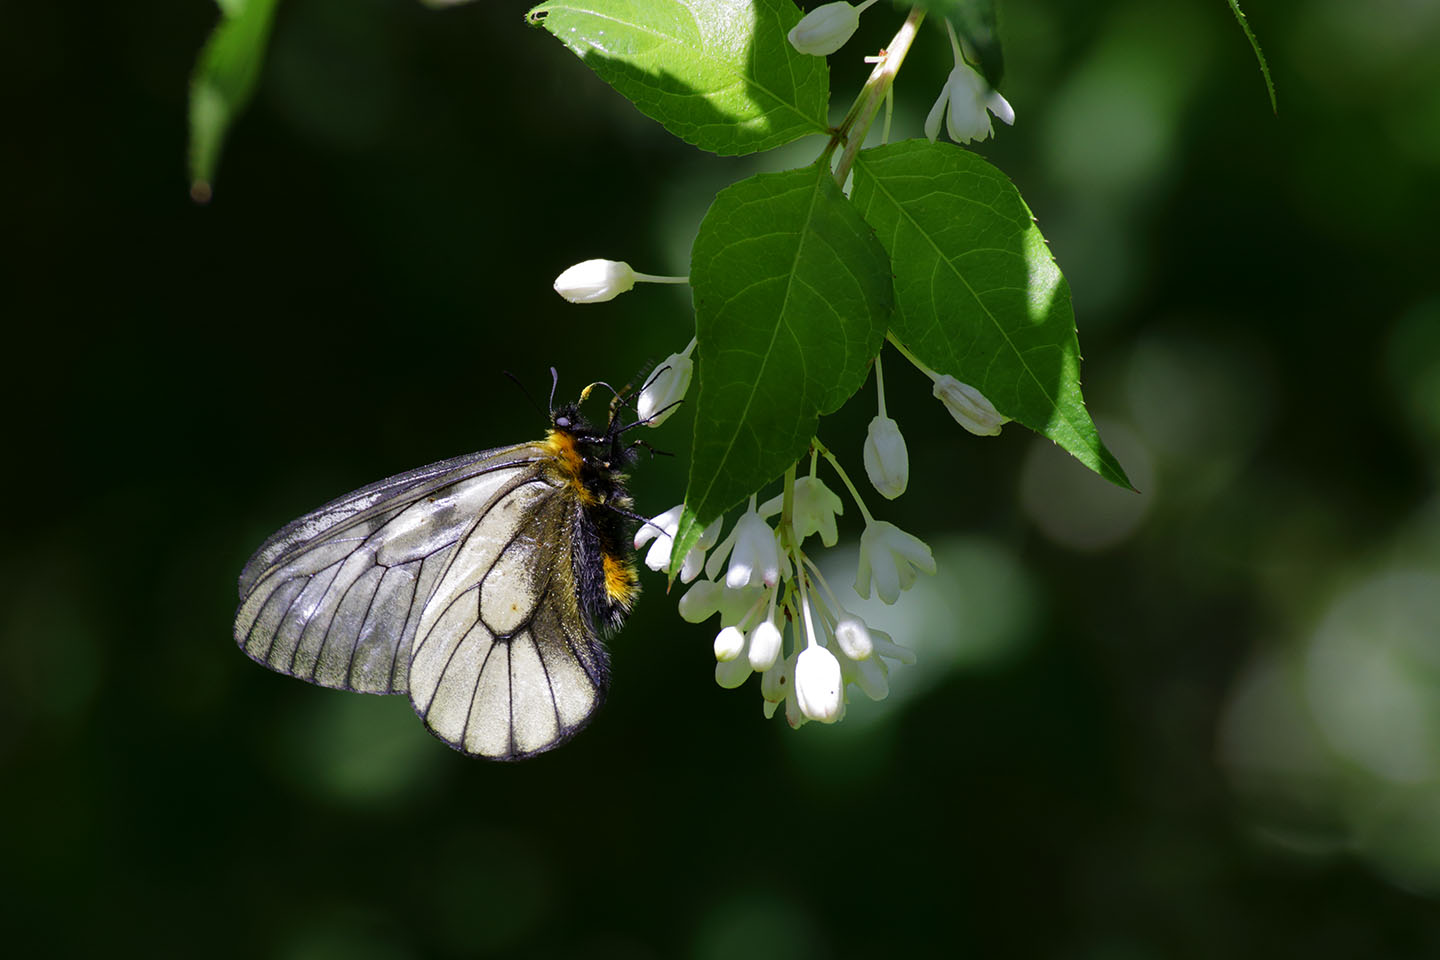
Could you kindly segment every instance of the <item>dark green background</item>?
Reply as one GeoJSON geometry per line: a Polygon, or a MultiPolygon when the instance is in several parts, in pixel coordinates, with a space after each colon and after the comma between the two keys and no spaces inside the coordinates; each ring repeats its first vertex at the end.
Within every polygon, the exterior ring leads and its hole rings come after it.
{"type": "MultiPolygon", "coordinates": [[[[548,287],[561,268],[592,255],[621,258],[648,272],[684,272],[693,230],[717,189],[758,170],[809,162],[818,143],[759,160],[717,160],[667,138],[506,1],[435,13],[407,0],[285,0],[255,104],[233,132],[209,207],[190,204],[184,169],[186,80],[215,13],[208,3],[6,4],[0,42],[3,67],[7,485],[0,655],[0,920],[16,954],[282,957],[935,955],[1110,958],[1440,956],[1440,612],[1436,469],[1440,464],[1440,9],[1429,3],[1322,1],[1251,5],[1280,90],[1274,118],[1247,44],[1221,0],[1082,4],[1028,0],[1000,4],[1014,126],[980,147],[1026,195],[1074,289],[1091,409],[1142,495],[1109,490],[1019,427],[980,441],[949,422],[922,378],[889,353],[889,401],[911,444],[912,486],[883,515],[936,543],[952,613],[911,624],[924,689],[828,728],[761,721],[759,691],[717,688],[707,628],[682,624],[657,577],[614,650],[611,702],[589,732],[554,754],[512,767],[467,760],[427,736],[404,702],[310,688],[250,664],[229,639],[237,573],[270,531],[342,491],[434,459],[536,436],[545,423],[502,370],[543,394],[553,363],[566,396],[596,377],[623,383],[686,342],[692,323],[683,291],[647,288],[605,306],[565,305],[548,287]]],[[[929,25],[897,85],[896,137],[915,135],[949,66],[943,35],[929,25]]],[[[639,466],[633,490],[650,514],[680,499],[687,441],[683,416],[651,438],[680,456],[639,466]]],[[[881,4],[833,70],[839,110],[900,17],[881,4]]],[[[821,431],[855,474],[874,396],[867,389],[821,431]]]]}

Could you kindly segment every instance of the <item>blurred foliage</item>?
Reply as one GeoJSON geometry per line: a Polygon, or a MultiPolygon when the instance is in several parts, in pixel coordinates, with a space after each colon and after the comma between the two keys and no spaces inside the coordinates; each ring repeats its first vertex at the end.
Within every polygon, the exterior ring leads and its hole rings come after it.
{"type": "MultiPolygon", "coordinates": [[[[423,734],[402,701],[317,690],[249,664],[229,639],[236,573],[265,534],[339,492],[433,459],[536,435],[545,425],[502,370],[542,391],[554,363],[563,390],[640,375],[692,335],[685,293],[650,289],[598,307],[570,307],[549,289],[560,268],[597,255],[660,273],[683,270],[696,224],[719,187],[814,151],[739,160],[700,155],[639,115],[551,38],[523,26],[524,3],[484,2],[437,12],[407,0],[286,0],[252,107],[229,132],[222,188],[207,208],[190,203],[185,163],[187,78],[214,18],[209,4],[6,5],[0,39],[13,144],[3,155],[6,220],[21,249],[7,281],[10,503],[0,611],[3,917],[12,948],[28,953],[397,958],[433,956],[814,957],[935,953],[1081,957],[1414,957],[1440,953],[1440,624],[1435,605],[1440,567],[1440,314],[1434,231],[1440,200],[1440,6],[1322,0],[1250,8],[1285,109],[1275,118],[1226,4],[1009,0],[998,8],[1015,124],[981,149],[1021,187],[1071,284],[1086,350],[1086,396],[1141,494],[1117,491],[1021,429],[982,442],[956,429],[917,372],[887,363],[889,408],[910,439],[913,479],[886,516],[934,542],[942,570],[911,622],[885,626],[923,655],[889,700],[833,729],[763,722],[758,694],[715,687],[709,630],[679,622],[657,576],[614,650],[616,684],[603,716],[556,754],[511,767],[467,761],[423,734]]],[[[895,131],[914,135],[951,65],[943,32],[926,28],[897,87],[895,131]]],[[[843,100],[894,28],[877,6],[831,72],[843,100]]],[[[680,499],[683,457],[641,463],[633,486],[642,509],[659,511],[680,499]]],[[[855,475],[870,407],[865,391],[821,429],[855,475]]],[[[683,413],[652,438],[663,447],[686,435],[683,413]]]]}

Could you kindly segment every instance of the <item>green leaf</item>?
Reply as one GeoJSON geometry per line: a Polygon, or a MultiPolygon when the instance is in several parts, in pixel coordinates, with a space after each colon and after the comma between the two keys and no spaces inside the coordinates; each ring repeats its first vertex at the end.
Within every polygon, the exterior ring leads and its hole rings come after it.
{"type": "Polygon", "coordinates": [[[1240,8],[1237,0],[1227,0],[1238,23],[1251,45],[1258,62],[1269,96],[1272,107],[1272,112],[1278,114],[1278,108],[1275,89],[1266,59],[1257,38],[1249,26],[1247,18],[1240,8]]]}
{"type": "MultiPolygon", "coordinates": [[[[993,87],[997,87],[1003,78],[1004,62],[996,24],[995,0],[915,0],[914,5],[922,8],[932,15],[948,19],[969,48],[968,52],[976,58],[974,64],[993,87]]],[[[913,5],[907,0],[902,6],[913,5]]]]}
{"type": "MultiPolygon", "coordinates": [[[[894,302],[888,260],[874,233],[836,185],[825,160],[807,168],[757,176],[736,183],[719,194],[701,224],[692,252],[690,274],[696,313],[698,373],[693,450],[685,503],[698,522],[707,524],[781,474],[807,451],[820,415],[832,412],[861,387],[883,340],[894,302]]],[[[683,550],[672,550],[672,562],[683,560],[683,550]]]]}
{"type": "Polygon", "coordinates": [[[1111,482],[1131,488],[1122,468],[1100,440],[1082,399],[1079,377],[1080,354],[1068,286],[1019,193],[1003,173],[973,153],[949,144],[912,140],[858,153],[852,200],[875,229],[894,265],[896,305],[890,331],[925,365],[977,387],[1001,413],[1045,435],[1111,482]]]}
{"type": "Polygon", "coordinates": [[[222,11],[222,18],[200,54],[192,80],[190,95],[190,137],[189,156],[192,197],[198,202],[208,201],[225,136],[230,126],[252,97],[260,72],[277,0],[217,0],[222,11]]]}
{"type": "Polygon", "coordinates": [[[801,17],[790,0],[559,0],[535,7],[526,18],[559,38],[604,80],[669,131],[692,145],[722,155],[736,155],[770,149],[807,135],[828,133],[828,70],[825,58],[802,55],[792,48],[785,36],[801,17]]]}

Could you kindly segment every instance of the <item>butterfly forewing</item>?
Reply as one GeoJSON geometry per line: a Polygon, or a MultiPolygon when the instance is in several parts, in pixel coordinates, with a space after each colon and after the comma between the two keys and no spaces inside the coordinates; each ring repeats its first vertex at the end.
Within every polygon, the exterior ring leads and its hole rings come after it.
{"type": "Polygon", "coordinates": [[[437,463],[362,488],[296,520],[265,542],[247,565],[240,578],[241,604],[236,617],[235,638],[249,656],[274,670],[329,687],[376,693],[407,692],[411,645],[424,610],[457,541],[478,524],[498,499],[536,475],[543,451],[535,444],[527,444],[477,453],[437,463]]]}
{"type": "Polygon", "coordinates": [[[496,759],[516,759],[549,749],[578,732],[602,702],[608,681],[607,656],[578,607],[572,558],[576,502],[565,489],[539,477],[498,499],[485,519],[462,536],[421,618],[412,656],[410,693],[413,705],[434,734],[464,752],[496,759]]]}

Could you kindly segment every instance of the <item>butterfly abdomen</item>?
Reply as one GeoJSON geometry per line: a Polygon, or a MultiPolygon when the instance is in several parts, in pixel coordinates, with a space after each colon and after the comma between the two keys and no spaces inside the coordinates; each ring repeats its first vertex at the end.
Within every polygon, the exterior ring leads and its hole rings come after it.
{"type": "Polygon", "coordinates": [[[573,499],[574,574],[580,607],[594,626],[613,631],[622,625],[640,590],[631,545],[627,516],[632,506],[620,467],[625,457],[611,437],[590,434],[572,411],[564,411],[544,442],[553,455],[552,468],[555,481],[568,487],[573,499]],[[575,425],[573,429],[558,425],[562,422],[575,425]]]}

